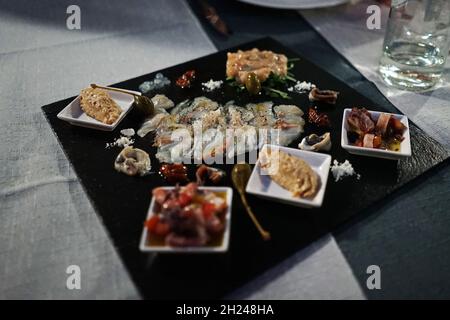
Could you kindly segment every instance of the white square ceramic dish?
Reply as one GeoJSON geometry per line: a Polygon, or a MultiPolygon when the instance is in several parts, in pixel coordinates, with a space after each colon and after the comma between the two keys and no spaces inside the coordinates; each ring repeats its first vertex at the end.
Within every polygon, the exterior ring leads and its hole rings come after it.
{"type": "MultiPolygon", "coordinates": [[[[225,217],[226,224],[221,245],[219,246],[186,247],[177,247],[149,245],[147,241],[148,237],[148,229],[144,226],[140,244],[140,250],[144,252],[151,252],[158,253],[156,252],[173,253],[215,253],[224,252],[228,250],[230,234],[231,218],[232,203],[233,189],[229,187],[199,187],[199,190],[207,190],[215,192],[225,192],[226,194],[227,211],[225,217]]],[[[153,215],[155,202],[153,197],[150,204],[147,216],[147,221],[153,215]]],[[[161,187],[166,190],[172,190],[176,187],[161,187]]]]}
{"type": "Polygon", "coordinates": [[[258,159],[249,180],[246,188],[246,192],[262,197],[293,205],[309,208],[315,207],[319,207],[322,205],[325,193],[331,162],[331,156],[327,154],[307,151],[291,148],[273,145],[264,145],[260,152],[264,152],[265,148],[269,148],[282,151],[294,156],[302,159],[307,162],[316,173],[320,176],[321,184],[319,191],[313,199],[305,199],[292,196],[291,192],[283,188],[272,180],[268,175],[261,174],[260,159],[258,159]]]}
{"type": "MultiPolygon", "coordinates": [[[[401,121],[406,127],[404,134],[404,139],[401,143],[400,147],[400,151],[395,151],[372,148],[360,147],[351,145],[348,140],[347,129],[348,131],[348,125],[346,120],[351,110],[350,108],[344,109],[342,125],[341,140],[341,144],[342,148],[346,149],[351,154],[395,160],[403,159],[411,156],[411,147],[409,127],[408,119],[405,115],[395,114],[390,114],[401,121]]],[[[371,115],[373,120],[377,121],[379,117],[383,112],[373,111],[367,110],[371,115]]]]}
{"type": "MultiPolygon", "coordinates": [[[[120,106],[123,111],[117,120],[112,124],[105,124],[97,120],[86,115],[84,111],[80,108],[80,95],[76,98],[63,109],[57,116],[61,120],[69,122],[70,124],[99,130],[108,131],[113,131],[116,127],[124,118],[131,109],[133,105],[134,100],[133,96],[123,93],[109,91],[108,93],[115,102],[120,106]]],[[[139,92],[127,90],[131,93],[141,95],[141,93],[139,92]]]]}

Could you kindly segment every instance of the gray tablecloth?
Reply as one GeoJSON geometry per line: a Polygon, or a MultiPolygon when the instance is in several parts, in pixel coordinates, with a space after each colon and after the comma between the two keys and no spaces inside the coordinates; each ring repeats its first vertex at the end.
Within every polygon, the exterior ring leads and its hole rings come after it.
{"type": "MultiPolygon", "coordinates": [[[[83,298],[140,298],[103,227],[90,204],[41,111],[40,106],[78,93],[80,89],[93,82],[108,84],[120,81],[213,52],[214,48],[186,4],[180,0],[126,1],[76,1],[81,9],[81,30],[70,31],[66,27],[66,9],[72,1],[50,1],[0,0],[0,135],[0,287],[0,298],[36,299],[83,298]],[[66,267],[77,264],[81,269],[81,290],[67,290],[66,285],[66,267]]],[[[231,295],[230,298],[341,298],[358,299],[364,297],[334,239],[329,235],[322,239],[231,295]]]]}

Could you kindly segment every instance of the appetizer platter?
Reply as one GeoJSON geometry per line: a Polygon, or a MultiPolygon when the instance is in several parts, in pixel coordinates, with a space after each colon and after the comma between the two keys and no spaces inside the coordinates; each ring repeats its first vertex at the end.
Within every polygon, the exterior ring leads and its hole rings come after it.
{"type": "Polygon", "coordinates": [[[269,37],[106,87],[92,84],[80,89],[80,95],[42,107],[46,116],[137,287],[145,298],[219,298],[356,216],[361,216],[377,203],[389,200],[393,192],[448,158],[447,151],[397,111],[383,109],[322,69],[269,37]],[[77,115],[96,125],[81,126],[60,117],[67,108],[77,108],[77,115]],[[129,91],[127,111],[118,101],[118,89],[129,91]],[[109,132],[97,126],[102,124],[114,126],[109,132]]]}

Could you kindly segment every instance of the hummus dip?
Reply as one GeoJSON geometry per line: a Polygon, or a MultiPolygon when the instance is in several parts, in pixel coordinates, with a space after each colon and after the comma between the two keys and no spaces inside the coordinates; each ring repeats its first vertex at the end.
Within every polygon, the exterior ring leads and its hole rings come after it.
{"type": "Polygon", "coordinates": [[[86,88],[81,91],[80,98],[80,107],[88,116],[93,118],[103,123],[108,124],[113,124],[119,117],[122,112],[120,107],[109,95],[106,91],[99,88],[86,88]]]}
{"type": "Polygon", "coordinates": [[[268,174],[274,182],[291,192],[294,197],[307,198],[312,199],[317,193],[321,184],[320,178],[316,172],[303,160],[282,151],[267,148],[260,156],[260,162],[261,168],[266,169],[268,174]]]}

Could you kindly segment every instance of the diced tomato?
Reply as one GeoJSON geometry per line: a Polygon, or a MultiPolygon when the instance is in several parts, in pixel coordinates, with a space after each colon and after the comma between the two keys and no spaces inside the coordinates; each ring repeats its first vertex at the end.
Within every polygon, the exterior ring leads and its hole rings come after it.
{"type": "Polygon", "coordinates": [[[150,232],[154,232],[157,225],[160,219],[158,215],[153,215],[152,217],[145,222],[145,226],[147,227],[150,232]]]}
{"type": "Polygon", "coordinates": [[[202,212],[205,219],[207,219],[211,217],[216,211],[216,207],[213,203],[209,202],[204,202],[202,205],[202,212]]]}
{"type": "Polygon", "coordinates": [[[186,205],[190,204],[192,200],[192,196],[189,194],[185,192],[184,192],[180,194],[178,200],[181,207],[185,207],[186,205]]]}
{"type": "Polygon", "coordinates": [[[155,227],[154,234],[162,237],[166,236],[170,231],[170,227],[168,223],[159,221],[156,225],[155,227]]]}

